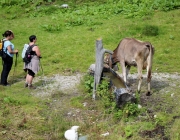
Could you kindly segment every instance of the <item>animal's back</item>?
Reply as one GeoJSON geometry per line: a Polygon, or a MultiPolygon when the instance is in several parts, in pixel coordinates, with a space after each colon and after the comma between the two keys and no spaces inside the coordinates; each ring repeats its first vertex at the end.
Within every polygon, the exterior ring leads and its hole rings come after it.
{"type": "Polygon", "coordinates": [[[146,42],[144,42],[137,40],[133,38],[126,38],[122,39],[120,43],[118,45],[116,49],[114,50],[113,59],[117,61],[115,62],[126,61],[126,63],[130,63],[129,64],[133,62],[133,64],[135,60],[138,55],[141,55],[142,52],[146,52],[147,51],[145,45],[146,42]]]}

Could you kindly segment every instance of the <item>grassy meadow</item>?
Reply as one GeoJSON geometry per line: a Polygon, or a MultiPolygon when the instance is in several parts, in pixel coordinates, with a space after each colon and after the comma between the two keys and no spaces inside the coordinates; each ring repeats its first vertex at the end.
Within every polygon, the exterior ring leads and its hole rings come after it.
{"type": "MultiPolygon", "coordinates": [[[[8,2],[4,1],[0,2],[1,11],[0,12],[0,33],[3,34],[5,30],[12,30],[16,36],[12,41],[15,46],[19,51],[19,57],[17,57],[17,66],[12,68],[8,78],[9,82],[14,84],[10,87],[6,87],[0,86],[0,140],[10,140],[64,140],[64,132],[73,125],[77,124],[81,126],[80,130],[83,135],[89,135],[89,139],[96,140],[124,140],[128,139],[133,140],[148,140],[163,139],[159,136],[152,138],[145,138],[139,134],[140,131],[151,130],[158,126],[163,126],[165,131],[164,138],[172,140],[180,140],[180,118],[179,120],[180,112],[173,102],[178,104],[179,94],[174,102],[165,95],[161,95],[164,100],[164,104],[154,107],[159,117],[153,121],[147,114],[146,119],[139,121],[136,115],[140,113],[134,105],[127,106],[123,111],[126,110],[133,114],[128,118],[124,113],[113,108],[117,112],[113,113],[109,108],[109,99],[106,100],[107,106],[101,101],[92,102],[90,92],[83,88],[84,82],[80,87],[80,96],[75,97],[71,97],[70,103],[64,104],[62,108],[55,109],[52,103],[55,98],[61,99],[66,94],[56,90],[53,97],[47,99],[34,97],[28,89],[24,89],[24,77],[23,64],[21,54],[24,44],[29,42],[28,37],[33,34],[37,36],[37,42],[42,54],[41,65],[43,69],[37,75],[37,77],[44,76],[50,77],[55,74],[70,75],[74,75],[78,73],[86,73],[90,65],[95,62],[95,44],[97,38],[102,38],[104,49],[114,50],[122,38],[131,37],[144,41],[150,41],[155,48],[155,54],[153,60],[153,73],[162,73],[179,74],[180,70],[179,62],[180,58],[180,3],[175,0],[171,3],[155,0],[150,2],[146,0],[138,1],[139,0],[129,1],[124,0],[120,1],[111,0],[94,2],[94,1],[45,1],[41,0],[33,1],[10,1],[8,2]],[[91,118],[82,115],[84,121],[78,119],[70,120],[64,116],[66,109],[70,108],[86,110],[83,106],[78,104],[86,101],[91,104],[89,110],[96,110],[94,113],[90,112],[91,118]],[[172,105],[172,113],[167,115],[165,111],[168,106],[167,102],[172,105]],[[108,129],[111,134],[108,138],[99,136],[108,129]],[[63,8],[59,7],[64,3],[68,3],[70,8],[63,8]],[[172,122],[174,116],[178,118],[172,122]],[[92,123],[99,119],[99,123],[92,123]]],[[[174,92],[179,93],[178,87],[174,87],[174,92]]],[[[131,73],[136,73],[136,69],[133,67],[131,73]]],[[[0,65],[0,72],[2,69],[2,65],[0,65]]],[[[13,58],[15,63],[16,57],[13,58]]],[[[145,108],[143,111],[147,113],[145,108]]]]}

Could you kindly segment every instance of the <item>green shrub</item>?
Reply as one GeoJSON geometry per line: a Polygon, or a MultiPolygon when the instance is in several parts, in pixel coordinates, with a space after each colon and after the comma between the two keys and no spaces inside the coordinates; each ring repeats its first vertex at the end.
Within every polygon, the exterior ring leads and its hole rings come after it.
{"type": "Polygon", "coordinates": [[[88,74],[87,73],[84,77],[83,81],[84,85],[85,88],[87,92],[92,93],[93,88],[94,84],[94,77],[88,74]]]}
{"type": "Polygon", "coordinates": [[[133,134],[133,128],[129,125],[128,124],[125,128],[125,132],[126,138],[128,138],[132,136],[133,134]]]}
{"type": "Polygon", "coordinates": [[[50,15],[51,14],[56,12],[59,8],[58,8],[54,6],[39,6],[39,8],[37,10],[38,12],[50,15]]]}
{"type": "Polygon", "coordinates": [[[5,97],[3,100],[3,102],[8,104],[19,105],[21,103],[19,101],[14,99],[10,97],[5,97]]]}
{"type": "MultiPolygon", "coordinates": [[[[100,81],[102,82],[98,85],[98,87],[96,91],[96,95],[102,104],[102,105],[104,109],[105,114],[113,114],[114,118],[116,119],[120,119],[125,118],[123,119],[128,120],[129,117],[137,116],[140,112],[141,110],[139,109],[137,104],[133,103],[129,103],[125,104],[122,108],[118,108],[116,104],[114,95],[110,89],[109,79],[107,78],[102,78],[104,79],[100,81]]],[[[84,83],[85,89],[92,94],[92,92],[94,84],[94,77],[89,75],[85,75],[84,80],[83,79],[84,83]]],[[[137,94],[137,98],[139,98],[138,96],[137,94]]]]}
{"type": "Polygon", "coordinates": [[[41,28],[44,30],[49,32],[62,31],[62,25],[54,25],[50,24],[52,25],[45,24],[47,25],[43,24],[45,25],[41,25],[41,28]]]}

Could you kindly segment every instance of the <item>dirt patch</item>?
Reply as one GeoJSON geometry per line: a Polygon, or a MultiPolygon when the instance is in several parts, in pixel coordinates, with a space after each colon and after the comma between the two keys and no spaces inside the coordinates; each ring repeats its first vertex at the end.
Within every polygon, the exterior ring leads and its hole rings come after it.
{"type": "Polygon", "coordinates": [[[157,138],[157,135],[159,139],[164,140],[169,140],[169,138],[165,136],[165,132],[163,131],[165,131],[164,126],[157,126],[156,128],[152,130],[148,130],[141,132],[140,131],[140,135],[144,138],[146,137],[153,138],[157,138]]]}
{"type": "MultiPolygon", "coordinates": [[[[53,91],[59,90],[65,92],[72,90],[75,91],[73,90],[77,91],[76,85],[77,86],[80,82],[80,81],[84,74],[77,73],[76,75],[65,76],[61,75],[58,74],[51,77],[46,77],[36,78],[34,82],[38,82],[40,80],[42,81],[42,85],[38,86],[38,92],[34,92],[34,95],[37,96],[43,97],[52,95],[53,93],[53,91]]],[[[178,74],[159,73],[153,73],[152,75],[151,86],[152,92],[155,91],[161,93],[167,92],[171,90],[173,87],[177,87],[180,83],[180,81],[177,79],[180,79],[180,75],[177,73],[178,74]],[[168,91],[167,89],[168,87],[168,91]]],[[[130,85],[129,87],[135,92],[137,88],[138,81],[137,78],[137,74],[130,74],[129,73],[128,78],[130,85]]],[[[146,80],[146,76],[144,73],[143,77],[144,77],[142,84],[142,94],[144,93],[147,88],[146,80]]],[[[121,73],[120,76],[122,77],[121,73]]]]}
{"type": "Polygon", "coordinates": [[[76,92],[77,92],[77,90],[76,86],[80,83],[81,79],[83,76],[83,74],[79,74],[79,73],[75,75],[66,76],[57,74],[51,77],[43,77],[35,79],[34,83],[35,82],[41,81],[42,84],[36,88],[38,89],[31,93],[35,96],[42,97],[48,97],[53,95],[55,91],[59,91],[69,94],[67,93],[71,94],[73,92],[71,91],[76,92]]]}

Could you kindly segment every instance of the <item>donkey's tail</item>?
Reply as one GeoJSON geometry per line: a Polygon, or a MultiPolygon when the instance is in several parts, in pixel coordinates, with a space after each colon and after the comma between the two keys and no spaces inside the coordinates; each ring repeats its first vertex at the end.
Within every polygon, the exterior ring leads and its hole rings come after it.
{"type": "Polygon", "coordinates": [[[147,81],[150,82],[152,76],[151,75],[152,68],[152,64],[154,52],[154,47],[150,44],[152,43],[149,43],[145,46],[147,46],[149,50],[149,54],[147,60],[147,81]]]}

